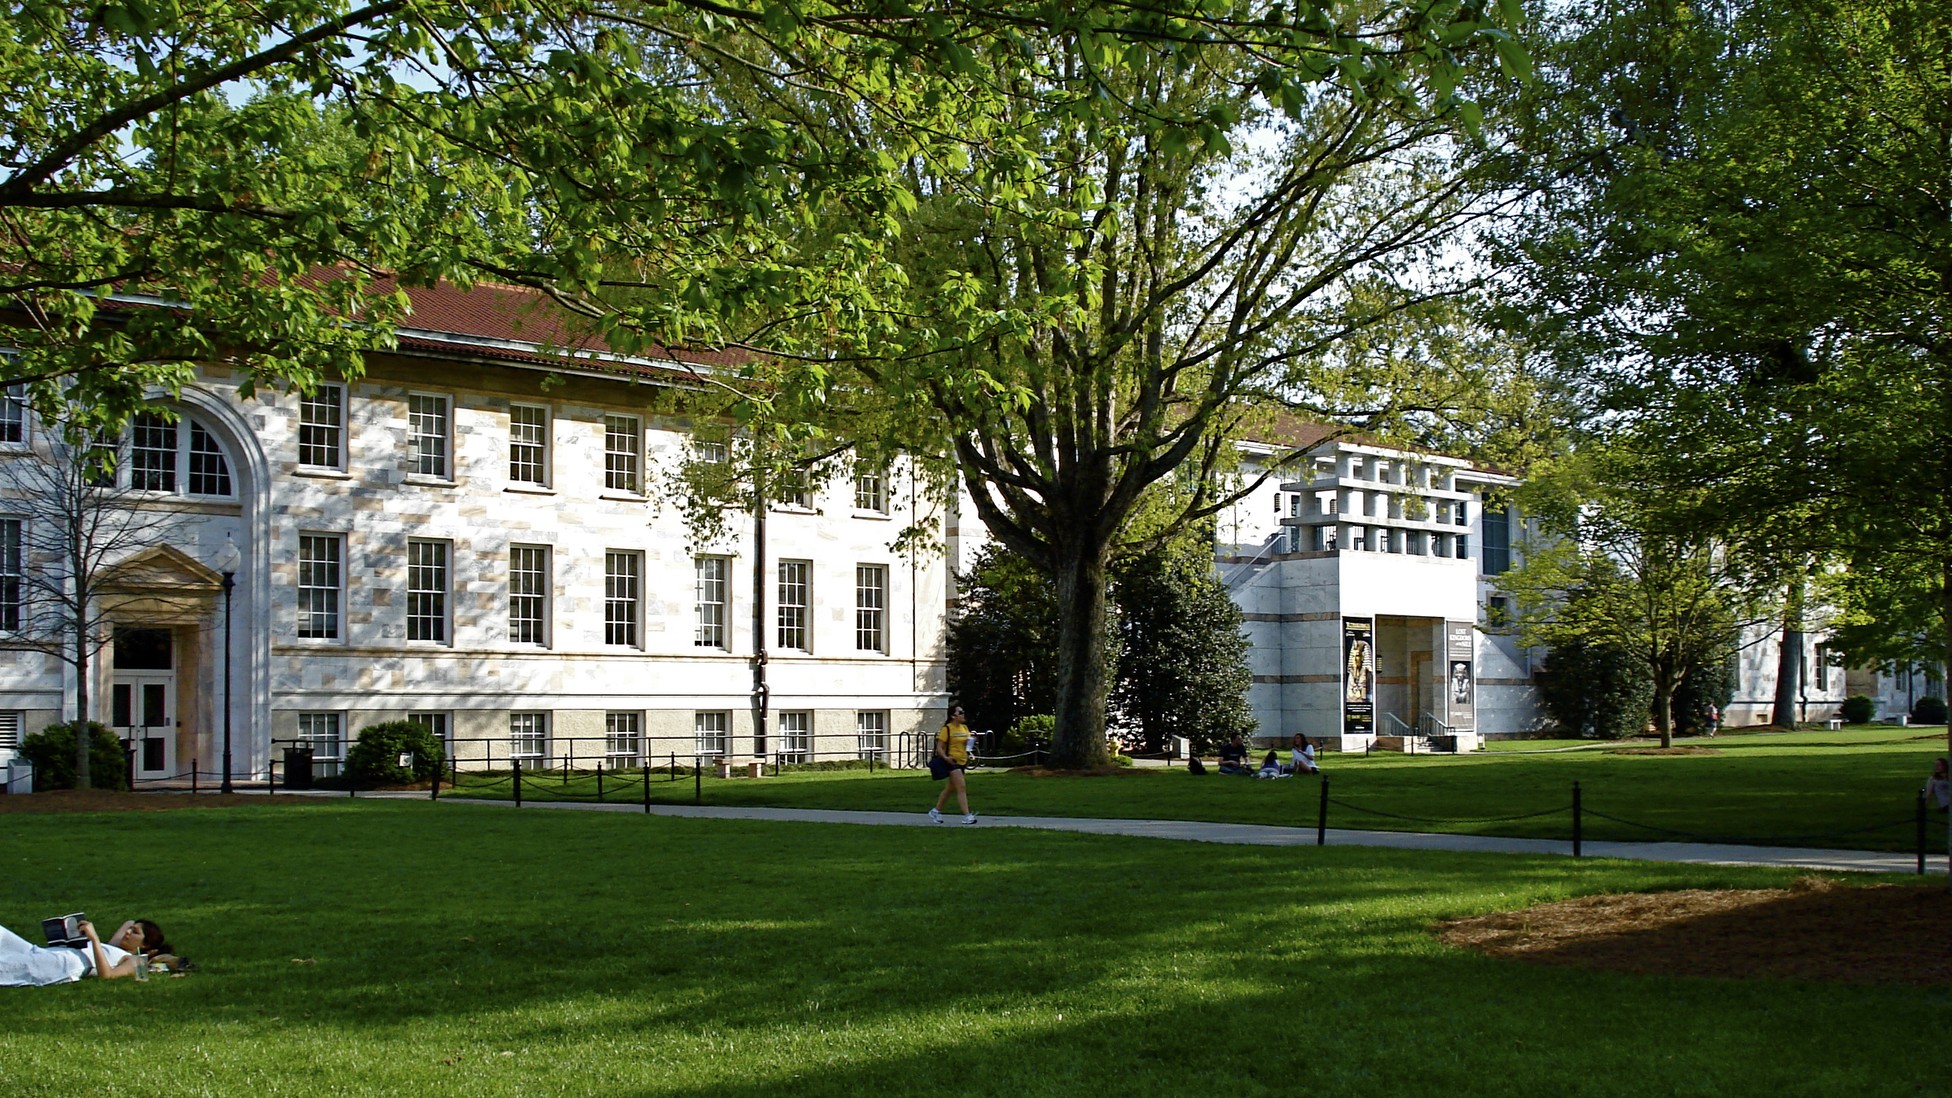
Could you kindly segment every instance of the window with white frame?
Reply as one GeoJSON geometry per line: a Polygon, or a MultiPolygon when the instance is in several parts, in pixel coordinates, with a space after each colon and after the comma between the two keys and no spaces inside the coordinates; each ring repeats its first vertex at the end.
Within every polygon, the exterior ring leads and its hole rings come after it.
{"type": "Polygon", "coordinates": [[[548,643],[548,623],[549,563],[547,546],[511,545],[509,553],[508,599],[509,603],[509,641],[514,644],[546,647],[548,643]]]}
{"type": "Polygon", "coordinates": [[[548,457],[549,412],[544,406],[512,405],[510,409],[509,453],[509,478],[512,483],[534,486],[547,486],[549,473],[548,457]]]}
{"type": "Polygon", "coordinates": [[[695,592],[696,626],[694,646],[727,649],[727,598],[728,558],[701,555],[695,559],[695,592]]]}
{"type": "Polygon", "coordinates": [[[449,637],[448,607],[450,543],[446,541],[409,538],[407,566],[407,640],[412,641],[446,643],[449,637]]]}
{"type": "Polygon", "coordinates": [[[305,639],[338,639],[340,635],[340,613],[343,578],[343,537],[335,534],[300,534],[299,539],[297,569],[298,616],[297,635],[305,639]]]}
{"type": "Polygon", "coordinates": [[[447,480],[451,475],[452,431],[451,399],[443,394],[409,393],[408,398],[408,426],[409,468],[414,474],[447,480]]]}
{"type": "Polygon", "coordinates": [[[232,480],[225,454],[215,438],[201,423],[191,420],[189,424],[188,447],[186,457],[188,494],[195,496],[231,497],[233,493],[232,480]]]}
{"type": "Polygon", "coordinates": [[[885,566],[863,564],[856,567],[856,647],[857,651],[886,652],[887,571],[885,566]]]}
{"type": "Polygon", "coordinates": [[[605,441],[605,489],[636,495],[641,492],[642,442],[643,438],[639,420],[636,416],[606,415],[604,419],[605,441]]]}
{"type": "Polygon", "coordinates": [[[177,425],[156,413],[140,413],[132,419],[130,429],[129,486],[133,490],[174,493],[177,487],[176,474],[177,425]]]}
{"type": "Polygon", "coordinates": [[[723,442],[694,440],[692,442],[692,451],[697,462],[707,464],[725,464],[729,459],[729,447],[723,442]]]}
{"type": "Polygon", "coordinates": [[[297,731],[296,738],[301,746],[310,746],[315,763],[341,759],[343,750],[342,715],[334,712],[310,712],[297,714],[297,731]]]}
{"type": "Polygon", "coordinates": [[[807,711],[784,711],[779,714],[779,759],[782,764],[802,764],[812,761],[812,713],[807,711]]]}
{"type": "MultiPolygon", "coordinates": [[[[140,413],[131,422],[128,435],[127,460],[115,462],[116,467],[98,479],[101,487],[119,483],[133,490],[174,494],[185,488],[191,496],[228,497],[233,495],[231,478],[226,457],[213,435],[200,423],[187,417],[175,422],[155,413],[140,413]]],[[[101,446],[104,458],[114,451],[111,447],[101,446]]]]}
{"type": "MultiPolygon", "coordinates": [[[[26,385],[19,383],[6,385],[0,392],[0,445],[20,446],[27,442],[28,418],[26,402],[26,385]]],[[[12,357],[0,354],[0,363],[12,357]]]]}
{"type": "Polygon", "coordinates": [[[643,757],[642,725],[643,715],[638,712],[613,712],[606,713],[605,757],[608,762],[622,766],[637,765],[643,757]]]}
{"type": "Polygon", "coordinates": [[[695,753],[699,758],[722,758],[728,755],[730,715],[728,711],[703,711],[694,713],[695,753]]]}
{"type": "Polygon", "coordinates": [[[605,644],[633,647],[638,646],[641,609],[641,589],[642,555],[636,552],[620,551],[605,551],[605,644]]]}
{"type": "Polygon", "coordinates": [[[22,629],[25,603],[25,583],[23,549],[24,524],[22,519],[14,517],[0,518],[0,632],[17,632],[22,629]]]}
{"type": "Polygon", "coordinates": [[[509,716],[509,746],[511,758],[524,761],[540,761],[548,755],[548,714],[544,712],[512,712],[509,716]]]}
{"type": "Polygon", "coordinates": [[[810,651],[808,628],[810,609],[810,578],[811,562],[805,561],[783,560],[778,563],[777,608],[777,647],[784,650],[810,651]]]}
{"type": "Polygon", "coordinates": [[[888,513],[888,495],[886,474],[883,469],[857,471],[854,486],[854,509],[883,514],[888,513]]]}
{"type": "Polygon", "coordinates": [[[856,717],[857,735],[857,751],[860,758],[870,758],[883,759],[887,758],[889,717],[888,711],[857,711],[856,717]]]}
{"type": "Polygon", "coordinates": [[[779,506],[798,509],[812,509],[812,494],[809,473],[803,469],[791,469],[782,473],[778,479],[776,487],[779,506]]]}
{"type": "Polygon", "coordinates": [[[344,387],[336,384],[322,384],[314,393],[301,397],[299,409],[298,460],[300,465],[318,468],[343,469],[345,453],[344,387]]]}

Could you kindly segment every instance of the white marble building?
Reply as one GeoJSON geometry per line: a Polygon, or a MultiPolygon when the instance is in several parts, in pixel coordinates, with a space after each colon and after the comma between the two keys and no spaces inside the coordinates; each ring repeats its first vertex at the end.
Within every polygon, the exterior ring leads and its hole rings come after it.
{"type": "MultiPolygon", "coordinates": [[[[1511,510],[1495,499],[1515,482],[1510,476],[1441,455],[1411,452],[1304,427],[1286,442],[1307,455],[1299,464],[1280,470],[1232,508],[1220,527],[1220,571],[1244,612],[1252,644],[1252,702],[1263,739],[1283,738],[1299,731],[1355,751],[1385,738],[1455,736],[1459,749],[1470,750],[1487,734],[1531,732],[1543,721],[1531,686],[1532,656],[1503,631],[1482,628],[1500,611],[1495,578],[1512,563],[1511,510]]],[[[1246,475],[1255,476],[1283,451],[1256,445],[1249,450],[1246,475]]]]}
{"type": "MultiPolygon", "coordinates": [[[[901,467],[814,484],[802,498],[775,502],[763,517],[733,515],[723,540],[697,543],[677,508],[674,474],[694,436],[689,423],[652,410],[660,388],[681,376],[672,363],[629,360],[574,341],[521,290],[414,290],[415,314],[394,352],[368,356],[365,376],[306,395],[262,391],[246,398],[227,369],[210,368],[176,398],[155,401],[179,417],[139,419],[118,476],[142,489],[143,506],[169,513],[170,535],[126,564],[109,642],[95,662],[92,713],[135,745],[138,778],[221,774],[224,718],[230,719],[233,774],[256,781],[289,743],[310,744],[328,772],[361,727],[385,719],[420,719],[451,739],[462,765],[575,758],[580,765],[705,757],[832,758],[900,751],[904,737],[939,722],[944,705],[943,629],[951,583],[942,551],[907,554],[890,546],[924,502],[901,467]],[[226,631],[224,572],[234,573],[226,631]]],[[[60,661],[39,653],[0,652],[0,740],[72,717],[73,676],[60,661]]],[[[0,538],[17,547],[33,506],[0,498],[0,538]]],[[[38,425],[23,421],[0,461],[36,461],[38,425]]],[[[61,568],[59,560],[17,559],[16,568],[61,568]]]]}

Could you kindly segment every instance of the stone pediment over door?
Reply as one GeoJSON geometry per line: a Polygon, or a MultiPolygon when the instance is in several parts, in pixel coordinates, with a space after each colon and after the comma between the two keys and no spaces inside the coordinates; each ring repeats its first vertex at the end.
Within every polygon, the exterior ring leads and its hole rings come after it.
{"type": "Polygon", "coordinates": [[[155,624],[194,624],[205,618],[223,589],[223,576],[172,546],[154,546],[141,551],[105,569],[97,585],[105,608],[122,621],[155,624]]]}

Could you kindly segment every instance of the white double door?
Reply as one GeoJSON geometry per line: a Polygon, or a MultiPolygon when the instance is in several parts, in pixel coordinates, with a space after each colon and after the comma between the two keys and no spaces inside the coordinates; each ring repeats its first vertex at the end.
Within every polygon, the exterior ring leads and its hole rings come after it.
{"type": "Polygon", "coordinates": [[[135,777],[139,780],[172,777],[177,772],[175,712],[176,677],[174,671],[138,671],[116,670],[110,688],[110,725],[115,734],[134,748],[135,777]]]}

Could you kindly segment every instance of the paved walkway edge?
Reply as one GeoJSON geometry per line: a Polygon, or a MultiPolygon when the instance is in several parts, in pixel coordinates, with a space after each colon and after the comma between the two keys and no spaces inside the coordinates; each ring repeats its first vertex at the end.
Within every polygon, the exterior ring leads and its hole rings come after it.
{"type": "MultiPolygon", "coordinates": [[[[1588,841],[1581,846],[1584,857],[1675,863],[1753,866],[1916,875],[1916,854],[1675,842],[1647,843],[1588,841]]],[[[1313,846],[1318,841],[1315,828],[1171,820],[982,816],[978,827],[1023,828],[1242,845],[1313,846]]],[[[1325,832],[1326,845],[1572,856],[1570,841],[1405,832],[1330,829],[1325,832]]],[[[670,817],[865,825],[962,828],[957,822],[937,826],[923,813],[813,809],[652,804],[650,814],[670,817]]],[[[645,813],[642,804],[529,801],[521,809],[557,809],[645,813]]],[[[443,796],[440,802],[515,807],[512,801],[443,796]]],[[[427,799],[420,793],[374,793],[365,797],[393,799],[427,799]]],[[[1927,860],[1928,874],[1945,872],[1943,856],[1927,860]]]]}

